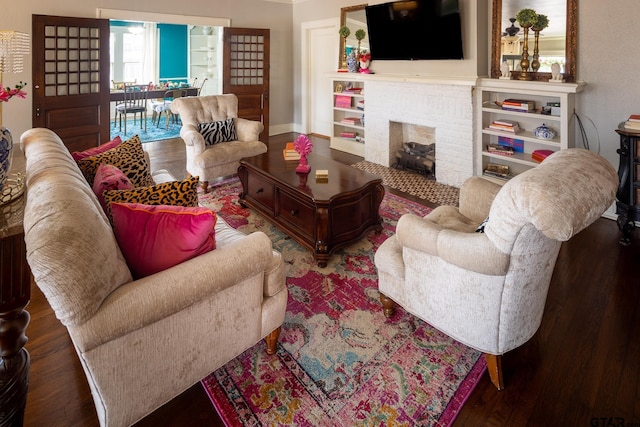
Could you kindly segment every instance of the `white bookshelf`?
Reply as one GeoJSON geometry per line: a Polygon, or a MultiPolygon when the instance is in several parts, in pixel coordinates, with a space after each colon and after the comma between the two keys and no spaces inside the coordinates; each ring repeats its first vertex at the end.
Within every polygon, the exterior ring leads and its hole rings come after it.
{"type": "Polygon", "coordinates": [[[364,102],[364,80],[359,74],[351,73],[340,73],[339,75],[331,78],[332,102],[332,132],[330,140],[330,147],[339,150],[363,157],[365,145],[364,109],[357,108],[359,101],[364,102]],[[337,106],[336,101],[340,96],[349,100],[349,106],[337,106]],[[357,118],[361,122],[354,124],[344,123],[343,120],[349,117],[357,118]],[[342,136],[343,132],[351,132],[357,135],[355,138],[346,138],[342,136]],[[349,93],[348,87],[355,88],[359,88],[361,92],[349,93]]]}

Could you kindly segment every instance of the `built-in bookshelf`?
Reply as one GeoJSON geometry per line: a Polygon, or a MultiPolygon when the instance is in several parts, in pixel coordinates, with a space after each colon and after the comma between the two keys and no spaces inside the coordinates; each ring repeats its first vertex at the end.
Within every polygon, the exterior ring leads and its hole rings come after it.
{"type": "Polygon", "coordinates": [[[189,76],[191,80],[196,79],[198,87],[206,79],[200,95],[211,95],[221,93],[220,87],[221,57],[219,49],[222,46],[220,40],[222,27],[204,26],[189,26],[189,76]]]}
{"type": "Polygon", "coordinates": [[[502,183],[507,179],[539,164],[533,152],[557,151],[575,146],[574,114],[575,98],[584,88],[585,83],[553,83],[537,81],[527,81],[492,79],[480,79],[477,86],[476,100],[478,113],[476,135],[477,144],[475,174],[484,176],[491,180],[502,183]],[[544,124],[555,132],[555,136],[546,138],[538,137],[535,130],[544,124]],[[503,102],[510,99],[533,102],[533,108],[527,108],[524,103],[520,108],[507,105],[503,102]],[[518,127],[513,131],[492,125],[496,122],[516,122],[518,127]],[[494,173],[484,173],[488,170],[508,170],[507,176],[501,178],[494,173]],[[513,145],[511,152],[496,150],[494,146],[506,146],[513,145]]]}
{"type": "Polygon", "coordinates": [[[351,73],[343,73],[344,77],[340,76],[331,78],[332,102],[332,114],[333,120],[330,147],[336,149],[360,156],[364,157],[365,135],[365,131],[364,122],[365,118],[364,101],[364,82],[360,75],[351,73]]]}

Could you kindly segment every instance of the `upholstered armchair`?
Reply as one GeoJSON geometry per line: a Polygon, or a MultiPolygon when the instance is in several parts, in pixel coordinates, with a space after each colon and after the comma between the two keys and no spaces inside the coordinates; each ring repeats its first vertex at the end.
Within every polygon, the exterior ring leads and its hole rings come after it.
{"type": "Polygon", "coordinates": [[[174,100],[171,105],[171,109],[174,114],[179,114],[183,125],[180,134],[186,145],[186,170],[192,176],[198,176],[205,192],[208,191],[208,182],[221,177],[237,173],[240,159],[261,154],[267,151],[267,146],[259,140],[259,135],[264,128],[263,124],[257,121],[238,118],[238,98],[233,94],[179,98],[174,100]],[[213,123],[223,123],[229,119],[234,119],[235,132],[223,132],[231,137],[218,138],[210,133],[215,142],[211,142],[211,137],[207,141],[198,125],[213,123]]]}
{"type": "Polygon", "coordinates": [[[536,167],[513,178],[502,187],[480,177],[473,177],[464,182],[460,190],[459,208],[441,205],[424,217],[407,214],[399,219],[395,235],[386,240],[375,253],[375,263],[378,270],[380,296],[385,316],[392,317],[396,303],[408,311],[456,340],[485,354],[491,380],[498,389],[504,388],[501,366],[501,355],[526,343],[539,328],[554,267],[561,244],[596,220],[614,202],[618,181],[616,172],[607,160],[589,150],[569,149],[554,153],[536,167]]]}

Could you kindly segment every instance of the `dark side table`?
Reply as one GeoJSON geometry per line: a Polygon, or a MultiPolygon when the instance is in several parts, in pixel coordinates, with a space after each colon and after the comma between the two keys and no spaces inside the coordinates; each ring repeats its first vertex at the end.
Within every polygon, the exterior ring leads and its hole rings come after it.
{"type": "Polygon", "coordinates": [[[619,186],[616,197],[616,205],[617,223],[622,235],[620,243],[626,246],[630,244],[631,240],[631,232],[635,226],[635,221],[640,221],[640,132],[635,132],[624,130],[622,123],[616,131],[620,136],[620,148],[616,151],[619,155],[619,166],[618,170],[619,182],[619,186]]]}
{"type": "Polygon", "coordinates": [[[26,250],[24,238],[23,220],[26,197],[22,194],[16,198],[0,207],[0,373],[0,426],[22,426],[29,379],[29,355],[24,346],[28,340],[25,333],[30,317],[28,312],[24,310],[30,299],[31,273],[26,260],[26,250]]]}

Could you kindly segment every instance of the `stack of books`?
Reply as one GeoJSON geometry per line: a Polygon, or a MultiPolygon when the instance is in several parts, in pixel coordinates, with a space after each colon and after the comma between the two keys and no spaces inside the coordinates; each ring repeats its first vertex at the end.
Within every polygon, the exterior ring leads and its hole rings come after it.
{"type": "Polygon", "coordinates": [[[299,153],[295,150],[293,142],[288,142],[283,150],[283,156],[285,160],[300,160],[301,157],[299,153]]]}
{"type": "Polygon", "coordinates": [[[510,98],[506,99],[502,102],[502,109],[507,110],[523,112],[529,112],[534,111],[535,107],[535,102],[533,101],[521,99],[510,98]]]}
{"type": "Polygon", "coordinates": [[[341,120],[341,123],[352,125],[361,125],[361,119],[358,117],[346,117],[341,120]]]}
{"type": "Polygon", "coordinates": [[[350,139],[354,139],[356,138],[358,134],[355,132],[344,131],[339,133],[341,138],[350,139]]]}
{"type": "Polygon", "coordinates": [[[554,153],[554,151],[550,150],[534,150],[532,153],[532,159],[538,162],[542,162],[545,158],[554,153]]]}
{"type": "Polygon", "coordinates": [[[494,154],[509,156],[513,155],[514,151],[513,147],[495,144],[488,144],[487,147],[487,152],[494,154]]]}
{"type": "Polygon", "coordinates": [[[348,87],[343,90],[343,93],[352,94],[361,94],[362,92],[362,88],[358,87],[348,87]]]}
{"type": "Polygon", "coordinates": [[[316,170],[315,176],[316,178],[316,182],[319,183],[327,183],[328,181],[328,170],[316,170]]]}
{"type": "Polygon", "coordinates": [[[524,152],[524,140],[501,136],[499,136],[498,139],[498,145],[507,146],[509,146],[513,148],[514,152],[520,152],[520,153],[524,152]]]}
{"type": "Polygon", "coordinates": [[[489,126],[490,130],[491,129],[517,134],[520,130],[519,123],[512,120],[501,119],[499,120],[494,120],[489,126]]]}
{"type": "Polygon", "coordinates": [[[510,170],[509,166],[490,163],[488,163],[483,173],[484,175],[498,178],[505,179],[509,178],[510,170]]]}
{"type": "Polygon", "coordinates": [[[633,114],[629,116],[629,117],[624,123],[624,127],[627,131],[628,130],[636,132],[640,132],[640,114],[638,115],[633,114]]]}

